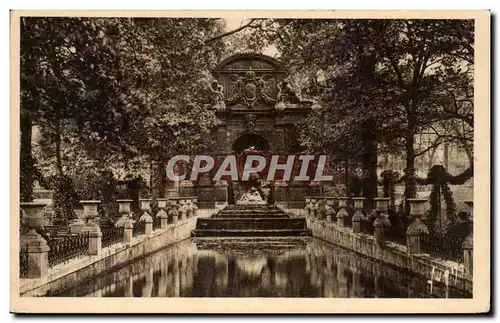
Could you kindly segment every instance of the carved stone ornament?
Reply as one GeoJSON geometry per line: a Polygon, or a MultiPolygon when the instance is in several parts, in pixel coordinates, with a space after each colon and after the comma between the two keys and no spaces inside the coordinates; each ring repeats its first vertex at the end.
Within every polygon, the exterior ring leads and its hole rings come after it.
{"type": "Polygon", "coordinates": [[[245,76],[241,77],[236,81],[233,96],[227,100],[227,104],[235,104],[241,102],[249,108],[252,108],[257,102],[261,100],[267,104],[272,104],[276,102],[275,100],[270,97],[267,93],[266,87],[266,82],[261,78],[256,76],[255,72],[252,70],[248,70],[245,74],[245,76]]]}
{"type": "Polygon", "coordinates": [[[244,118],[246,122],[247,131],[252,134],[255,133],[256,115],[252,114],[246,114],[244,118]]]}

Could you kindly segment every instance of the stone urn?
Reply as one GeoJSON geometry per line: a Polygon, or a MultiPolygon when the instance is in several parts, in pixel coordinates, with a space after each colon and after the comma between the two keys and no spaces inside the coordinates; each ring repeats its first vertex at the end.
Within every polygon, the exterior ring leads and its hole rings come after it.
{"type": "Polygon", "coordinates": [[[33,202],[24,202],[20,203],[21,211],[21,223],[27,226],[29,231],[21,237],[20,242],[20,248],[24,247],[28,245],[40,245],[47,246],[46,240],[36,231],[42,229],[45,223],[43,216],[43,210],[47,203],[33,202]]]}
{"type": "Polygon", "coordinates": [[[389,208],[389,206],[390,198],[374,198],[376,210],[378,212],[387,213],[389,208]]]}
{"type": "Polygon", "coordinates": [[[22,202],[20,204],[22,216],[21,219],[21,223],[27,226],[31,230],[29,231],[34,231],[39,228],[43,228],[45,224],[45,220],[43,214],[44,209],[47,204],[39,202],[22,202]]]}
{"type": "MultiPolygon", "coordinates": [[[[77,218],[68,221],[69,229],[70,227],[70,232],[74,234],[79,234],[83,232],[83,229],[86,225],[87,220],[85,216],[85,206],[83,212],[74,212],[77,214],[77,218]]],[[[82,202],[81,200],[80,203],[82,202]]]]}
{"type": "Polygon", "coordinates": [[[151,199],[140,199],[140,208],[143,213],[139,219],[139,221],[145,221],[145,220],[150,218],[151,217],[150,212],[151,214],[151,199]]]}
{"type": "Polygon", "coordinates": [[[47,275],[48,267],[48,253],[50,249],[47,242],[36,230],[43,227],[44,223],[43,214],[43,210],[47,203],[31,202],[20,203],[23,223],[28,226],[29,230],[28,232],[20,237],[20,248],[27,248],[28,254],[27,274],[28,278],[39,278],[47,275]]]}
{"type": "Polygon", "coordinates": [[[158,205],[158,209],[159,209],[156,215],[156,217],[162,217],[162,215],[166,215],[167,203],[168,199],[166,198],[157,198],[156,200],[158,205]]]}
{"type": "Polygon", "coordinates": [[[86,223],[82,228],[82,231],[95,232],[100,232],[99,220],[98,207],[101,202],[100,200],[81,200],[80,203],[83,207],[83,212],[82,217],[86,223]]]}
{"type": "Polygon", "coordinates": [[[413,222],[409,225],[406,231],[407,241],[407,252],[410,254],[418,254],[422,252],[421,239],[425,234],[428,234],[428,228],[421,220],[425,213],[425,204],[429,201],[426,199],[410,198],[406,200],[410,206],[410,215],[414,218],[413,222]]]}
{"type": "Polygon", "coordinates": [[[131,203],[134,201],[130,199],[118,199],[117,202],[119,206],[119,211],[120,217],[116,223],[117,228],[118,227],[124,227],[125,223],[129,220],[131,219],[131,203]]]}

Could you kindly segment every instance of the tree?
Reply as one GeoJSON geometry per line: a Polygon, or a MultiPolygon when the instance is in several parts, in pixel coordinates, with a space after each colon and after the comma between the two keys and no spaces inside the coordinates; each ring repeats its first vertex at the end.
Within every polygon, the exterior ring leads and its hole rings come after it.
{"type": "MultiPolygon", "coordinates": [[[[314,113],[307,122],[309,129],[304,135],[311,138],[303,141],[306,145],[318,139],[317,134],[322,133],[330,143],[343,154],[348,150],[352,150],[351,157],[371,146],[366,144],[369,136],[358,137],[359,133],[371,134],[371,122],[376,128],[376,141],[392,151],[404,150],[406,156],[405,185],[405,197],[415,197],[415,158],[432,148],[427,147],[420,151],[415,151],[415,136],[440,123],[441,127],[449,123],[457,127],[456,120],[460,120],[472,126],[472,112],[453,107],[457,97],[449,93],[462,89],[461,100],[470,100],[473,94],[470,90],[473,52],[473,25],[471,21],[455,20],[275,20],[275,30],[268,33],[267,38],[276,43],[284,61],[295,66],[295,71],[308,70],[315,71],[308,83],[320,88],[318,92],[324,108],[320,118],[314,113]],[[325,120],[320,126],[312,121],[320,121],[325,120]],[[324,80],[317,83],[319,73],[324,80]]],[[[368,166],[369,154],[364,152],[365,167],[368,166]]],[[[450,137],[441,136],[436,146],[450,137]]],[[[471,128],[464,132],[470,134],[471,128]]]]}
{"type": "MultiPolygon", "coordinates": [[[[223,42],[213,41],[210,46],[205,45],[205,40],[219,34],[223,27],[216,19],[148,19],[106,18],[23,18],[21,38],[21,68],[22,90],[21,97],[23,170],[29,170],[32,164],[31,129],[34,124],[40,128],[43,140],[39,141],[42,147],[40,166],[44,165],[46,173],[64,177],[69,170],[89,168],[89,164],[101,170],[127,168],[130,162],[138,158],[148,160],[160,158],[162,153],[181,149],[196,150],[210,142],[209,129],[215,119],[213,112],[203,110],[201,99],[196,96],[203,86],[209,70],[220,58],[223,48],[223,42]]],[[[28,171],[21,179],[26,188],[32,187],[32,175],[28,171]]],[[[26,197],[32,194],[27,190],[26,197]]]]}

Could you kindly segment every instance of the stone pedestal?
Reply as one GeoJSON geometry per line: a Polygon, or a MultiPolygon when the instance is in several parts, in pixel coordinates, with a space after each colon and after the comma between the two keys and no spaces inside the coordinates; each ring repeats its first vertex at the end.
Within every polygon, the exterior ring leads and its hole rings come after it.
{"type": "Polygon", "coordinates": [[[326,221],[327,223],[331,223],[333,218],[334,215],[335,217],[335,212],[332,206],[331,206],[327,204],[326,207],[326,221]]]}
{"type": "Polygon", "coordinates": [[[378,244],[384,244],[386,239],[386,229],[390,228],[391,224],[388,218],[388,214],[386,213],[388,210],[390,198],[375,198],[376,211],[376,215],[375,219],[373,223],[374,231],[374,235],[375,239],[378,244]]]}
{"type": "Polygon", "coordinates": [[[160,228],[162,229],[166,229],[168,225],[168,217],[167,213],[165,213],[160,216],[160,228]]]}
{"type": "Polygon", "coordinates": [[[198,215],[198,204],[197,206],[198,199],[197,197],[193,197],[192,200],[192,213],[193,217],[197,217],[198,215]]]}
{"type": "Polygon", "coordinates": [[[39,234],[33,229],[25,235],[21,237],[20,243],[21,247],[27,247],[28,253],[28,269],[27,278],[37,278],[46,277],[48,273],[48,254],[50,250],[46,240],[39,234]]]}
{"type": "Polygon", "coordinates": [[[428,234],[428,230],[424,223],[420,219],[424,214],[425,210],[424,207],[426,202],[427,204],[427,199],[421,199],[411,198],[413,199],[406,199],[410,206],[410,214],[414,217],[414,221],[409,225],[406,232],[407,240],[407,251],[409,255],[422,253],[421,247],[421,243],[422,237],[426,234],[428,234]]]}
{"type": "Polygon", "coordinates": [[[337,225],[340,227],[344,227],[344,218],[348,216],[348,213],[346,209],[347,205],[348,197],[338,197],[339,203],[340,210],[337,213],[336,215],[337,219],[337,225]]]}
{"type": "Polygon", "coordinates": [[[311,217],[313,218],[317,218],[318,216],[318,203],[316,199],[311,199],[311,204],[310,208],[311,212],[311,217]]]}
{"type": "Polygon", "coordinates": [[[169,218],[172,222],[174,224],[178,222],[178,213],[177,206],[175,201],[170,201],[170,206],[167,213],[169,218]]]}
{"type": "Polygon", "coordinates": [[[156,215],[156,219],[160,221],[160,228],[164,229],[167,227],[168,221],[168,215],[166,211],[165,210],[167,207],[167,199],[163,198],[158,198],[157,201],[159,210],[156,215]],[[164,225],[163,222],[163,221],[165,221],[164,225]]]}
{"type": "Polygon", "coordinates": [[[362,212],[363,212],[363,206],[365,198],[363,197],[354,197],[353,199],[355,212],[352,218],[352,229],[354,233],[360,233],[362,232],[361,227],[361,223],[365,218],[362,212]]]}
{"type": "Polygon", "coordinates": [[[145,234],[147,235],[151,233],[152,233],[153,229],[153,219],[149,214],[144,218],[145,228],[145,234]]]}
{"type": "Polygon", "coordinates": [[[186,204],[185,199],[180,199],[179,202],[179,210],[178,210],[180,218],[180,221],[184,221],[186,219],[187,215],[186,204]]]}
{"type": "Polygon", "coordinates": [[[311,200],[310,198],[306,198],[305,200],[305,204],[304,211],[305,212],[304,216],[309,217],[307,218],[311,217],[311,208],[310,210],[311,204],[311,200]]]}
{"type": "Polygon", "coordinates": [[[124,223],[123,228],[124,226],[124,233],[123,242],[126,243],[126,244],[131,242],[133,235],[133,221],[130,219],[129,219],[124,223]]]}
{"type": "Polygon", "coordinates": [[[89,248],[88,246],[89,255],[95,256],[99,256],[101,252],[101,244],[102,234],[100,230],[89,231],[89,248]]]}
{"type": "Polygon", "coordinates": [[[191,198],[186,198],[186,204],[185,208],[186,212],[186,216],[187,218],[191,218],[192,216],[192,202],[191,198]]]}
{"type": "Polygon", "coordinates": [[[471,233],[462,244],[464,260],[464,267],[465,273],[468,278],[472,279],[473,273],[473,234],[471,233]]]}
{"type": "Polygon", "coordinates": [[[376,242],[381,245],[385,243],[386,237],[386,231],[391,225],[391,224],[386,213],[379,213],[378,217],[375,220],[373,224],[374,228],[374,237],[376,242]]]}
{"type": "MultiPolygon", "coordinates": [[[[473,271],[473,232],[471,232],[464,242],[462,244],[464,260],[464,268],[466,276],[472,279],[473,271]]],[[[468,201],[464,201],[464,202],[470,209],[470,220],[473,221],[473,200],[466,200],[468,201]]]]}
{"type": "Polygon", "coordinates": [[[43,215],[43,209],[46,205],[46,203],[26,202],[28,203],[21,203],[20,205],[23,215],[22,217],[24,222],[30,229],[28,233],[20,237],[20,248],[27,248],[28,255],[27,256],[27,278],[37,278],[46,277],[48,273],[48,253],[50,250],[46,240],[35,230],[42,227],[44,222],[43,215]]]}
{"type": "Polygon", "coordinates": [[[326,218],[326,222],[331,223],[333,220],[334,215],[335,217],[335,211],[333,208],[334,202],[335,202],[333,197],[329,196],[330,197],[326,197],[325,202],[326,202],[325,207],[326,218]]]}

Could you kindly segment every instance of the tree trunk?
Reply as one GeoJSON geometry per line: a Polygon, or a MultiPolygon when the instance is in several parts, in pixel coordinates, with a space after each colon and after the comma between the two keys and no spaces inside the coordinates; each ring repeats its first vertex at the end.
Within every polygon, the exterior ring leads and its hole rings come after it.
{"type": "Polygon", "coordinates": [[[447,171],[449,170],[449,144],[450,143],[446,142],[444,144],[444,166],[447,171]]]}
{"type": "Polygon", "coordinates": [[[374,208],[374,198],[377,197],[377,184],[378,180],[377,175],[377,158],[378,156],[376,134],[376,125],[374,120],[371,119],[364,122],[362,138],[363,142],[363,153],[362,158],[363,176],[362,189],[365,199],[365,210],[369,211],[374,208]]]}
{"type": "Polygon", "coordinates": [[[157,197],[166,197],[165,187],[167,182],[166,173],[165,160],[161,159],[157,161],[156,174],[154,181],[154,186],[153,186],[156,193],[155,193],[157,197]]]}
{"type": "Polygon", "coordinates": [[[28,116],[24,116],[21,114],[20,126],[21,130],[21,140],[20,163],[20,200],[23,202],[28,202],[33,200],[34,167],[34,163],[32,155],[32,119],[28,116]]]}
{"type": "Polygon", "coordinates": [[[347,190],[349,186],[349,159],[346,159],[345,164],[345,186],[346,190],[344,194],[344,196],[348,196],[347,191],[347,190]]]}
{"type": "Polygon", "coordinates": [[[56,166],[58,173],[61,177],[64,175],[63,170],[62,164],[61,147],[61,132],[60,121],[56,121],[55,134],[55,146],[56,162],[56,166]]]}
{"type": "MultiPolygon", "coordinates": [[[[408,115],[408,127],[405,140],[406,152],[406,157],[405,180],[405,188],[404,195],[405,199],[410,198],[416,197],[415,167],[415,161],[414,140],[415,118],[414,114],[410,112],[408,115]]],[[[409,214],[409,204],[405,202],[405,210],[406,214],[409,214]]]]}

